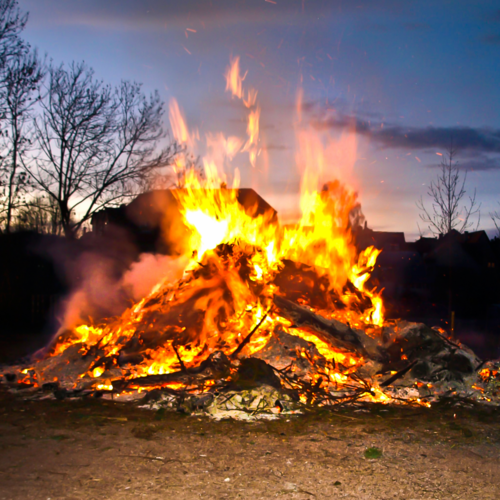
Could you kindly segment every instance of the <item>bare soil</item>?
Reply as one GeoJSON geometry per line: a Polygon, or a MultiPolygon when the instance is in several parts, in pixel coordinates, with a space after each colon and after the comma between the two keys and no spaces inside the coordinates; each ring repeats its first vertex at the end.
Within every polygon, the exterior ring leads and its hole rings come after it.
{"type": "Polygon", "coordinates": [[[444,407],[426,409],[393,408],[374,406],[367,410],[317,411],[299,417],[270,422],[247,423],[230,421],[216,422],[203,418],[137,409],[133,406],[94,399],[75,401],[24,401],[0,391],[0,499],[179,499],[378,499],[424,500],[438,499],[497,500],[500,489],[500,423],[498,411],[444,407]],[[367,448],[377,448],[383,454],[378,458],[366,458],[380,453],[367,448]]]}

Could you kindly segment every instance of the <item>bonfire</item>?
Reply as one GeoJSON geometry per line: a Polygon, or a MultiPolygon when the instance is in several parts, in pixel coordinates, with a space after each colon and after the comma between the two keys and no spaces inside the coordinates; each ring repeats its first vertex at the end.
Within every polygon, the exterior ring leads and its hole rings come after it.
{"type": "MultiPolygon", "coordinates": [[[[277,414],[298,411],[305,405],[337,405],[363,402],[400,403],[428,406],[441,397],[455,397],[463,401],[498,402],[498,363],[482,363],[471,350],[450,338],[442,329],[384,319],[383,292],[370,279],[380,251],[373,247],[357,251],[353,231],[362,218],[356,191],[339,180],[323,181],[325,156],[317,140],[302,132],[298,133],[304,165],[301,189],[301,219],[293,225],[279,225],[274,212],[260,213],[238,203],[239,174],[227,175],[226,163],[239,153],[248,153],[250,165],[255,165],[259,150],[259,109],[256,90],[245,91],[237,57],[232,62],[226,74],[227,88],[235,99],[240,99],[248,117],[247,140],[219,136],[217,154],[213,150],[214,137],[208,138],[210,154],[205,158],[203,180],[179,158],[175,168],[183,186],[173,191],[183,223],[177,240],[187,263],[181,278],[173,283],[158,275],[158,282],[150,293],[119,316],[100,324],[81,324],[58,333],[49,347],[27,364],[7,368],[3,373],[12,390],[27,390],[35,396],[65,398],[97,395],[118,400],[139,400],[150,406],[228,414],[236,412],[277,414]]],[[[172,101],[170,111],[171,127],[178,142],[193,148],[198,135],[188,129],[177,102],[172,101]]]]}

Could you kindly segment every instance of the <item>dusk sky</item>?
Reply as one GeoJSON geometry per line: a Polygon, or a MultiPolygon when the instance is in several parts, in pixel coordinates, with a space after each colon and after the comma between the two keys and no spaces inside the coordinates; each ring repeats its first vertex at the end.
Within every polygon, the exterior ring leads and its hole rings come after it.
{"type": "Polygon", "coordinates": [[[57,64],[84,60],[95,70],[96,76],[114,84],[123,79],[141,81],[146,91],[158,89],[166,104],[174,96],[184,110],[189,126],[198,128],[201,134],[220,132],[245,136],[245,108],[225,91],[224,74],[231,56],[240,56],[241,71],[249,71],[244,84],[257,89],[261,112],[261,152],[254,170],[244,154],[234,161],[241,170],[243,187],[255,187],[286,220],[298,207],[299,174],[295,160],[296,97],[301,80],[304,91],[302,122],[324,138],[339,140],[332,171],[352,183],[357,190],[370,228],[405,232],[409,241],[417,236],[418,209],[415,204],[437,172],[436,168],[452,137],[458,149],[459,167],[468,170],[467,189],[471,195],[475,188],[481,205],[481,229],[493,228],[489,213],[500,208],[500,40],[500,11],[498,1],[282,0],[18,0],[21,8],[31,13],[24,37],[57,64]],[[354,142],[346,131],[355,123],[357,155],[353,155],[354,142]]]}

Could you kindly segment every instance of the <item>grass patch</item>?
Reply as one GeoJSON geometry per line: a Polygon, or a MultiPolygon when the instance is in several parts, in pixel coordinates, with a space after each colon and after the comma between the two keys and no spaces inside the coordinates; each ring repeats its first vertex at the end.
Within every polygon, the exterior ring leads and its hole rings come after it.
{"type": "Polygon", "coordinates": [[[371,447],[366,449],[364,453],[364,457],[368,459],[376,459],[381,458],[383,453],[381,452],[383,451],[378,448],[375,447],[371,447]]]}

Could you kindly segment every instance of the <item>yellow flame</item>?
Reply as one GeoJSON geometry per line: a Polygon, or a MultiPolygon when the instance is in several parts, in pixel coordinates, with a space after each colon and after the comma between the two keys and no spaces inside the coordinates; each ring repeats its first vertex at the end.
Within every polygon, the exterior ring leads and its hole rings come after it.
{"type": "Polygon", "coordinates": [[[186,144],[190,142],[190,137],[187,125],[183,114],[180,108],[176,99],[171,99],[169,109],[169,117],[174,137],[178,142],[182,144],[186,144]]]}
{"type": "Polygon", "coordinates": [[[226,90],[230,91],[234,97],[241,99],[243,98],[243,82],[246,77],[246,72],[244,76],[240,76],[240,72],[239,63],[240,59],[238,55],[237,57],[231,58],[230,65],[226,70],[225,76],[226,80],[226,90]]]}

